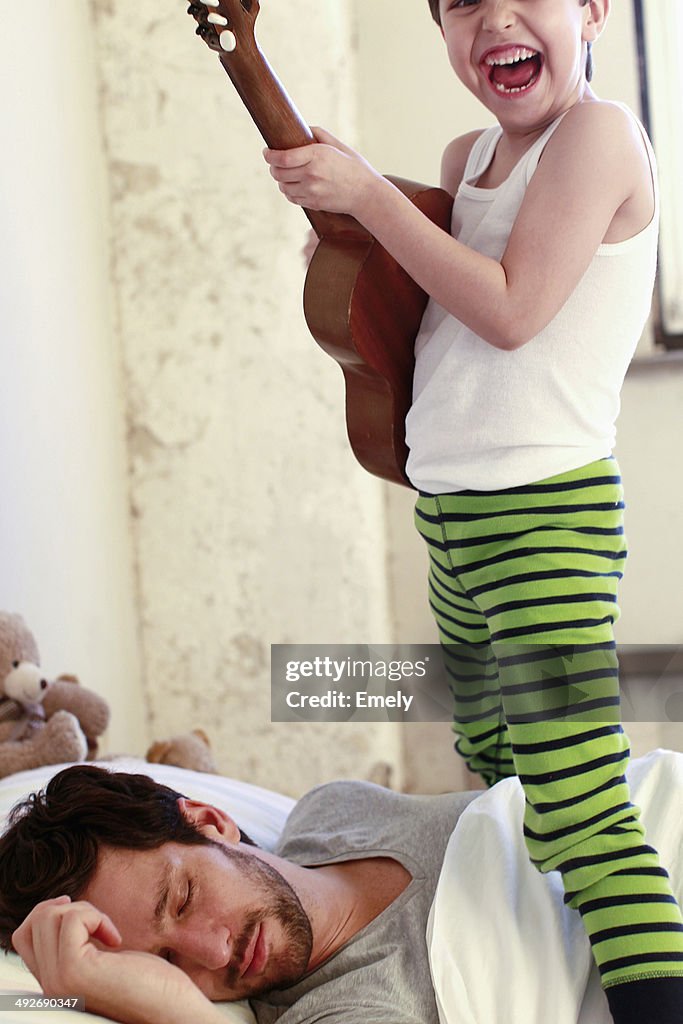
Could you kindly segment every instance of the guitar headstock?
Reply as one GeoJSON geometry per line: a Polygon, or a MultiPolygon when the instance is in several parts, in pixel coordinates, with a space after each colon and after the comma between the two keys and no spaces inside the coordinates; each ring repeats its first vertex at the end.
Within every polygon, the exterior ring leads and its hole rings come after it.
{"type": "Polygon", "coordinates": [[[259,11],[259,0],[192,0],[187,12],[198,22],[196,32],[211,49],[222,55],[236,51],[241,44],[254,36],[254,24],[259,11]]]}

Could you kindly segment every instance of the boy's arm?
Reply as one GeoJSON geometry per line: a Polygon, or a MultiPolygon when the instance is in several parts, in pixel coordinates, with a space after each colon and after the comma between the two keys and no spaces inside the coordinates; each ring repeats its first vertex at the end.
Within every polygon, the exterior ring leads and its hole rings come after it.
{"type": "MultiPolygon", "coordinates": [[[[446,148],[443,155],[441,166],[441,187],[451,195],[455,196],[463,176],[469,154],[474,143],[482,132],[475,131],[452,140],[446,148]]],[[[319,240],[312,228],[308,230],[302,252],[304,267],[308,266],[316,250],[319,240]]],[[[320,129],[315,129],[317,133],[326,134],[320,129]]]]}
{"type": "MultiPolygon", "coordinates": [[[[651,177],[646,153],[637,128],[625,112],[610,104],[591,101],[579,104],[567,115],[549,143],[531,181],[501,262],[476,253],[436,226],[405,197],[355,153],[324,132],[315,130],[321,144],[288,151],[266,151],[266,158],[281,189],[291,201],[310,208],[350,213],[358,219],[436,301],[493,346],[512,351],[532,339],[554,318],[578,284],[617,213],[642,198],[644,188],[652,195],[651,177]]],[[[443,172],[448,174],[448,149],[443,172]]]]}

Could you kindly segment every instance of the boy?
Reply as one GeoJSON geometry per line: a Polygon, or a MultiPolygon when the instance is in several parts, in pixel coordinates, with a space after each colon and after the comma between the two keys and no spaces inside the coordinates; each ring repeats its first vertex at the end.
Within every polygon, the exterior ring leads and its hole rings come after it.
{"type": "Polygon", "coordinates": [[[416,344],[414,401],[407,420],[408,475],[418,491],[417,524],[431,551],[430,592],[454,692],[457,749],[490,785],[511,772],[519,775],[526,792],[525,836],[532,861],[541,871],[560,870],[568,903],[582,913],[615,1024],[661,1024],[683,1020],[683,919],[655,850],[648,846],[624,777],[629,744],[621,728],[613,625],[619,614],[615,593],[625,559],[622,482],[611,454],[621,385],[648,313],[656,264],[657,210],[653,154],[639,124],[623,106],[599,101],[590,88],[592,49],[609,15],[610,0],[428,0],[456,75],[496,118],[499,127],[454,139],[443,155],[442,184],[455,198],[451,237],[436,227],[359,156],[321,129],[316,146],[264,154],[286,198],[305,207],[353,214],[431,296],[416,344]]]}

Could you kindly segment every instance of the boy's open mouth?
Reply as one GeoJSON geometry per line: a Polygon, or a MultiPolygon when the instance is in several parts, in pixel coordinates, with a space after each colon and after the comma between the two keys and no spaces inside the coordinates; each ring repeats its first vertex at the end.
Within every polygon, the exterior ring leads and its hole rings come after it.
{"type": "Polygon", "coordinates": [[[543,63],[542,55],[538,52],[525,47],[509,47],[504,49],[499,48],[485,54],[482,63],[486,68],[489,80],[494,89],[501,94],[510,95],[521,93],[531,88],[539,78],[543,63]]]}

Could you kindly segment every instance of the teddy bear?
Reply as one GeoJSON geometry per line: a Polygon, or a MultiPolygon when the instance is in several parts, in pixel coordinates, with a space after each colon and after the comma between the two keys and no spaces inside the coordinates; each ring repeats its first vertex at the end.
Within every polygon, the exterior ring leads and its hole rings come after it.
{"type": "Polygon", "coordinates": [[[154,742],[147,752],[146,757],[148,762],[172,765],[197,771],[217,774],[217,769],[210,750],[210,741],[202,729],[196,729],[189,733],[177,735],[167,740],[154,742]]]}
{"type": "Polygon", "coordinates": [[[16,772],[44,765],[78,761],[96,754],[98,737],[103,733],[109,723],[109,707],[104,699],[81,685],[74,676],[62,675],[52,682],[41,672],[39,653],[35,638],[21,616],[0,611],[0,778],[16,772]]]}

